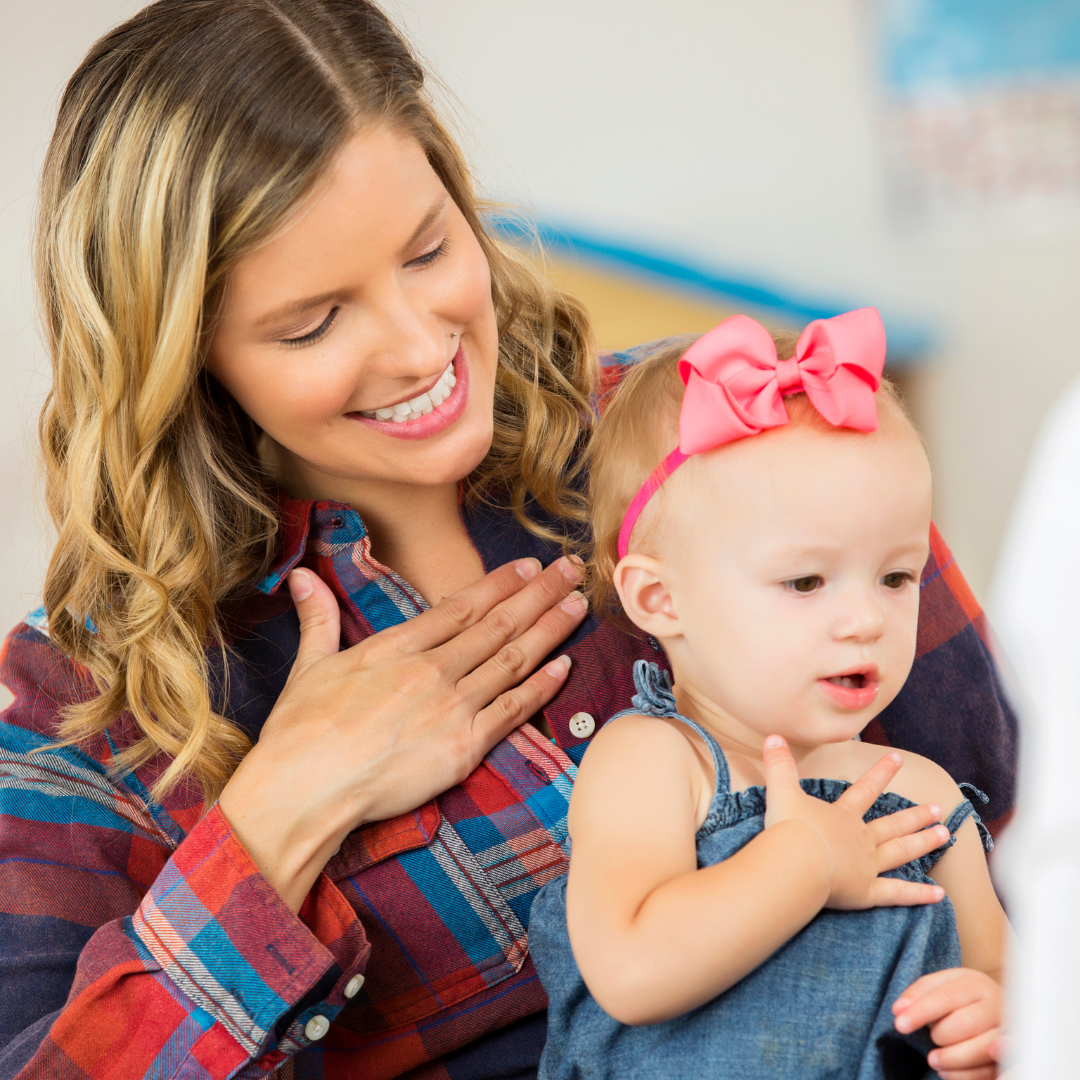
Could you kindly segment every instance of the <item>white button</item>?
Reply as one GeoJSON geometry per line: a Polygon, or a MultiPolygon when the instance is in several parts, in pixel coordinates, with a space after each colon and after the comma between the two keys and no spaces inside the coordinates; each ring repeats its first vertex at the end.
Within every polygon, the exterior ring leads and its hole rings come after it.
{"type": "Polygon", "coordinates": [[[322,1015],[314,1015],[307,1023],[305,1027],[305,1034],[308,1039],[312,1041],[317,1041],[323,1038],[327,1034],[330,1024],[326,1017],[322,1015]]]}
{"type": "Polygon", "coordinates": [[[569,723],[570,732],[577,738],[582,739],[590,737],[595,731],[595,722],[593,716],[585,712],[578,712],[571,717],[569,723]]]}
{"type": "Polygon", "coordinates": [[[365,982],[365,977],[361,974],[357,974],[352,977],[346,985],[343,992],[346,998],[351,999],[357,995],[365,982]]]}

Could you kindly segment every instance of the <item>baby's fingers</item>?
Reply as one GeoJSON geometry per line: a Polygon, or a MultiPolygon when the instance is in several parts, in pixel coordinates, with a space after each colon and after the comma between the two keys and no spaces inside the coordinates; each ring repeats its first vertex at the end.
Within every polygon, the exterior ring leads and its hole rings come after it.
{"type": "Polygon", "coordinates": [[[868,907],[904,906],[913,906],[939,902],[944,896],[944,890],[939,886],[896,878],[878,877],[871,885],[868,895],[868,907]]]}
{"type": "Polygon", "coordinates": [[[938,825],[931,828],[921,830],[880,844],[877,849],[878,871],[882,872],[894,869],[937,849],[949,841],[949,832],[944,826],[938,825]]]}
{"type": "Polygon", "coordinates": [[[927,1025],[935,1025],[932,1034],[939,1045],[950,1041],[967,1039],[975,1031],[959,1030],[951,1033],[942,1027],[954,1013],[966,1012],[967,1007],[984,1001],[991,1011],[983,1016],[983,1031],[1000,1023],[1001,989],[991,977],[980,971],[962,968],[943,969],[924,976],[908,987],[892,1007],[896,1017],[895,1024],[898,1031],[908,1033],[927,1025]]]}
{"type": "Polygon", "coordinates": [[[860,816],[864,815],[884,791],[889,783],[902,766],[903,760],[899,753],[892,752],[885,755],[873,765],[841,795],[837,802],[848,806],[857,811],[860,816]]]}
{"type": "Polygon", "coordinates": [[[940,820],[941,814],[940,808],[933,804],[921,804],[876,819],[869,823],[868,827],[875,843],[880,845],[889,840],[914,833],[940,820]]]}
{"type": "Polygon", "coordinates": [[[966,1078],[967,1071],[983,1069],[989,1070],[988,1075],[993,1076],[996,1063],[989,1052],[989,1044],[1001,1036],[1000,1028],[993,1028],[963,1042],[936,1048],[927,1055],[928,1064],[944,1078],[955,1074],[966,1078]]]}

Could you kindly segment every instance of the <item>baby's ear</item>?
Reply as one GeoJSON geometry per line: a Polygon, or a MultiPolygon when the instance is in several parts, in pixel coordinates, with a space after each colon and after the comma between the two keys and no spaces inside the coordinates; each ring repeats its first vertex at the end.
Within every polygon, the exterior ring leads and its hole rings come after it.
{"type": "Polygon", "coordinates": [[[631,553],[622,559],[616,567],[613,576],[613,582],[626,615],[638,628],[662,641],[681,633],[681,625],[666,578],[668,570],[661,561],[646,555],[631,553]]]}

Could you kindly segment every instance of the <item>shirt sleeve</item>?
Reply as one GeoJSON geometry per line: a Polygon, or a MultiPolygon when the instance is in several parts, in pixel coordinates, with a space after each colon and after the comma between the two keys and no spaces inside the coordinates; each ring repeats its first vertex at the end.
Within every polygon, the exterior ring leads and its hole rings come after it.
{"type": "MultiPolygon", "coordinates": [[[[298,917],[263,878],[216,805],[177,842],[155,827],[153,815],[91,757],[74,747],[53,748],[39,729],[42,708],[59,709],[56,697],[27,682],[27,658],[41,661],[42,638],[22,626],[7,641],[1,669],[17,700],[0,718],[0,1080],[44,1075],[57,1080],[168,1075],[221,1078],[265,1074],[322,1036],[360,982],[371,949],[355,912],[325,874],[316,882],[298,917]]],[[[50,677],[56,682],[56,651],[52,649],[50,677]]]]}
{"type": "Polygon", "coordinates": [[[937,762],[957,781],[978,790],[979,810],[993,836],[999,835],[1012,816],[1017,778],[1018,745],[1017,718],[1000,676],[987,620],[937,528],[931,526],[930,553],[920,584],[920,604],[916,656],[908,680],[895,700],[863,731],[863,739],[917,752],[937,762]]]}

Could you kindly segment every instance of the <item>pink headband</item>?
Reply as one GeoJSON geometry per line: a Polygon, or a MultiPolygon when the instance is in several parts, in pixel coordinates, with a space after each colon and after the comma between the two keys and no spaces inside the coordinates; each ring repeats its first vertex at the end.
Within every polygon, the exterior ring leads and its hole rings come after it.
{"type": "Polygon", "coordinates": [[[880,384],[886,350],[885,332],[877,309],[865,308],[810,323],[799,337],[793,358],[779,361],[772,337],[764,327],[744,314],[730,317],[697,340],[681,357],[677,368],[686,388],[680,412],[680,445],[655,469],[632,501],[623,520],[618,541],[619,559],[626,556],[631,533],[644,507],[659,487],[688,457],[789,422],[783,397],[804,391],[817,412],[832,425],[868,432],[877,429],[877,412],[874,393],[880,384]]]}

